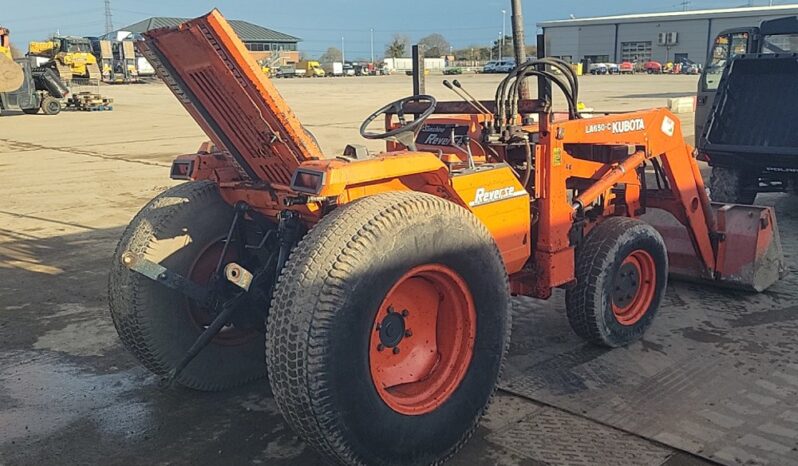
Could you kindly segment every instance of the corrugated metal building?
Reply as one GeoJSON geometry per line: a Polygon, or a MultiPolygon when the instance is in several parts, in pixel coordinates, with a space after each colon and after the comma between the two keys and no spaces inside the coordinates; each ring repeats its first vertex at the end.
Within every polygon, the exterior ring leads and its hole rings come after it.
{"type": "Polygon", "coordinates": [[[756,26],[764,20],[798,15],[798,4],[785,5],[645,14],[641,14],[548,21],[537,24],[543,30],[547,55],[560,57],[573,63],[587,59],[594,63],[601,62],[646,61],[651,59],[661,62],[673,61],[683,58],[704,64],[714,39],[723,30],[737,27],[756,26]]]}

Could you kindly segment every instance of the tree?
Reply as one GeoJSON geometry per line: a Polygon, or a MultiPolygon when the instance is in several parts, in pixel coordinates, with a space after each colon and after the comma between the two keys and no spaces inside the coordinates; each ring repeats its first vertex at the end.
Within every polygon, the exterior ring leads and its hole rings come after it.
{"type": "Polygon", "coordinates": [[[448,55],[450,51],[450,44],[441,34],[433,33],[419,40],[418,45],[423,46],[424,54],[429,57],[438,57],[448,55]]]}
{"type": "Polygon", "coordinates": [[[393,37],[391,42],[386,46],[385,54],[387,58],[401,58],[406,56],[407,50],[406,50],[410,40],[407,36],[400,34],[395,34],[393,37]]]}
{"type": "Polygon", "coordinates": [[[461,49],[457,49],[453,52],[457,60],[484,61],[488,60],[490,57],[490,47],[476,44],[473,44],[469,46],[461,49]]]}
{"type": "Polygon", "coordinates": [[[341,50],[335,47],[330,47],[320,56],[319,61],[322,63],[327,63],[338,62],[342,61],[342,54],[341,50]]]}
{"type": "Polygon", "coordinates": [[[501,47],[501,39],[498,39],[493,42],[492,52],[494,59],[498,59],[502,57],[506,58],[510,58],[514,57],[514,51],[513,38],[510,36],[505,36],[504,41],[504,45],[502,53],[499,51],[501,47]]]}
{"type": "Polygon", "coordinates": [[[11,54],[14,59],[23,58],[25,54],[14,45],[12,44],[10,47],[11,54]]]}

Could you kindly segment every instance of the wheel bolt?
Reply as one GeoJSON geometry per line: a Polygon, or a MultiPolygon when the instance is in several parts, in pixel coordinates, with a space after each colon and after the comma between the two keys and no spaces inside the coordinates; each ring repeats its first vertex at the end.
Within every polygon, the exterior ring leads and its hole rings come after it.
{"type": "Polygon", "coordinates": [[[393,350],[393,354],[399,354],[400,350],[400,348],[398,347],[394,347],[393,350]]]}
{"type": "Polygon", "coordinates": [[[384,349],[384,345],[380,343],[377,346],[377,350],[379,351],[383,351],[384,349]]]}
{"type": "Polygon", "coordinates": [[[376,331],[380,331],[381,327],[381,324],[377,324],[375,330],[376,331]]]}
{"type": "Polygon", "coordinates": [[[407,309],[405,309],[401,311],[401,315],[404,317],[406,317],[410,314],[409,313],[407,309]]]}
{"type": "Polygon", "coordinates": [[[410,337],[414,334],[413,333],[411,329],[407,329],[405,332],[405,337],[410,337]]]}
{"type": "Polygon", "coordinates": [[[388,314],[394,313],[395,311],[392,305],[389,305],[386,312],[388,314]]]}

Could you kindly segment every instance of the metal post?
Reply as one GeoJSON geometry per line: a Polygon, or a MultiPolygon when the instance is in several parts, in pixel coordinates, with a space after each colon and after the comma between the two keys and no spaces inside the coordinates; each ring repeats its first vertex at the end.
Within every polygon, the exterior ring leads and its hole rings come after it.
{"type": "Polygon", "coordinates": [[[506,10],[503,9],[501,10],[502,14],[502,28],[501,45],[500,60],[503,60],[504,58],[505,39],[506,35],[506,10]]]}
{"type": "Polygon", "coordinates": [[[503,61],[503,38],[501,32],[496,33],[499,37],[497,44],[497,48],[499,49],[497,52],[497,60],[499,61],[503,61]]]}
{"type": "MultiPolygon", "coordinates": [[[[551,88],[550,81],[543,79],[538,79],[538,99],[546,101],[551,103],[552,97],[552,93],[551,88]]],[[[545,58],[546,54],[545,45],[545,38],[543,34],[537,34],[537,58],[545,58]]]]}
{"type": "Polygon", "coordinates": [[[342,65],[345,64],[345,40],[343,35],[341,38],[342,48],[341,46],[342,60],[342,65]]]}
{"type": "MultiPolygon", "coordinates": [[[[520,65],[526,62],[526,52],[524,26],[521,0],[512,0],[511,23],[512,27],[514,50],[516,65],[520,65]]],[[[528,83],[525,79],[521,84],[520,89],[520,99],[531,99],[528,83]]]]}
{"type": "Polygon", "coordinates": [[[420,48],[418,44],[412,46],[413,76],[413,95],[421,95],[425,94],[425,68],[423,51],[420,48]]]}
{"type": "Polygon", "coordinates": [[[372,27],[370,30],[371,54],[371,63],[373,66],[374,62],[374,30],[372,27]]]}

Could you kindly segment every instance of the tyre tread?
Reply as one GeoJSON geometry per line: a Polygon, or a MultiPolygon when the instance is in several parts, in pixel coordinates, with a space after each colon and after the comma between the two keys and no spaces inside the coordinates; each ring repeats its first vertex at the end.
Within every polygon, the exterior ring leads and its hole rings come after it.
{"type": "MultiPolygon", "coordinates": [[[[363,253],[367,244],[377,241],[376,231],[383,231],[399,218],[424,217],[436,212],[467,217],[479,233],[479,241],[489,241],[499,253],[489,232],[470,212],[451,202],[432,195],[413,192],[392,192],[364,198],[333,212],[323,219],[326,228],[314,228],[297,246],[289,258],[276,284],[268,323],[269,335],[266,341],[270,383],[283,415],[296,432],[312,443],[326,456],[343,464],[359,464],[363,462],[347,443],[339,430],[328,402],[327,385],[324,372],[325,340],[335,317],[336,305],[345,294],[344,279],[353,273],[357,255],[363,253]],[[295,300],[300,295],[307,297],[304,301],[295,300]]],[[[441,462],[455,454],[473,434],[484,409],[476,418],[465,434],[441,462]]],[[[508,312],[508,322],[502,361],[509,345],[510,317],[508,312]]],[[[504,273],[504,286],[509,296],[509,286],[504,273]]],[[[495,385],[489,399],[495,395],[495,385]]]]}

